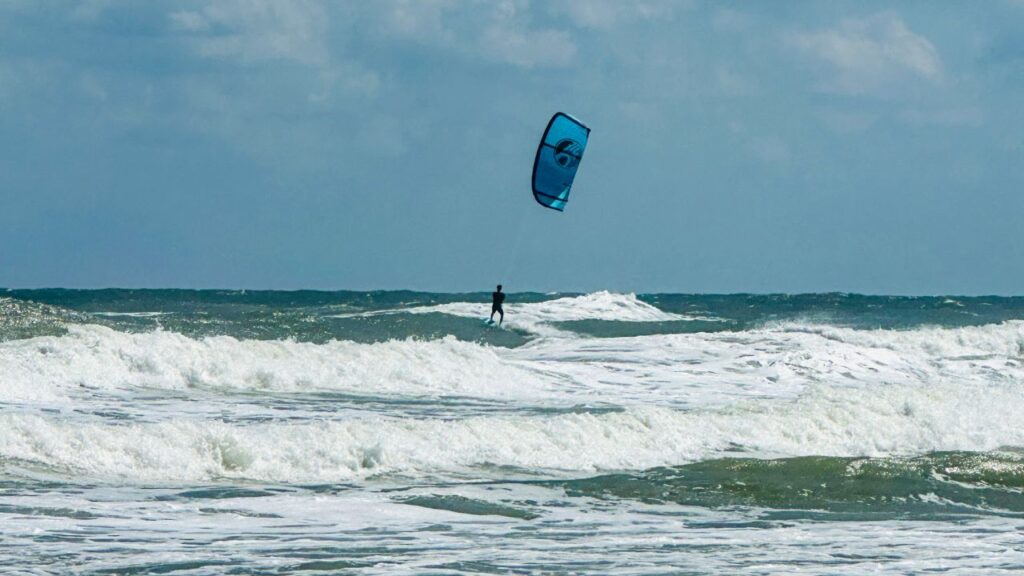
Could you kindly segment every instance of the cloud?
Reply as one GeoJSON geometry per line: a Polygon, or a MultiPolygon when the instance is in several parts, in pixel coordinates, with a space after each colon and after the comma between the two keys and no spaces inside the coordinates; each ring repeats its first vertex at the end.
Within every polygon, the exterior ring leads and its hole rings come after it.
{"type": "Polygon", "coordinates": [[[526,0],[502,0],[493,2],[457,3],[450,0],[424,0],[416,2],[405,0],[380,1],[366,11],[374,25],[384,35],[409,41],[435,49],[446,50],[471,60],[480,60],[509,64],[523,69],[566,66],[572,62],[577,52],[576,44],[567,30],[538,24],[538,10],[526,0]]]}
{"type": "Polygon", "coordinates": [[[565,0],[551,5],[555,13],[565,13],[575,26],[582,28],[610,30],[621,26],[632,21],[641,20],[664,19],[670,17],[675,9],[680,7],[680,3],[663,0],[640,2],[625,2],[618,0],[565,0]]]}
{"type": "Polygon", "coordinates": [[[529,3],[524,0],[505,0],[494,4],[478,46],[481,52],[492,59],[525,68],[552,66],[565,66],[572,61],[576,53],[576,46],[567,32],[533,25],[529,3]]]}
{"type": "Polygon", "coordinates": [[[576,55],[576,46],[567,33],[554,30],[526,30],[515,27],[507,27],[496,24],[487,29],[481,39],[482,52],[495,60],[508,63],[525,68],[552,66],[553,67],[564,66],[570,63],[576,55]]]}
{"type": "Polygon", "coordinates": [[[456,7],[452,0],[394,0],[390,2],[381,2],[377,5],[383,12],[379,23],[383,29],[393,35],[401,37],[444,42],[452,40],[452,31],[445,25],[446,13],[456,7]]]}
{"type": "Polygon", "coordinates": [[[310,0],[220,0],[208,4],[199,10],[174,12],[168,16],[173,30],[190,35],[195,51],[205,57],[219,59],[235,59],[247,63],[281,60],[312,66],[326,66],[330,60],[326,43],[327,15],[321,4],[310,0]]]}
{"type": "Polygon", "coordinates": [[[880,13],[864,19],[844,19],[838,28],[791,35],[788,40],[802,52],[829,65],[832,77],[821,86],[827,91],[853,95],[883,92],[894,83],[911,80],[935,83],[943,78],[943,67],[936,49],[928,39],[911,31],[898,16],[891,13],[880,13]]]}

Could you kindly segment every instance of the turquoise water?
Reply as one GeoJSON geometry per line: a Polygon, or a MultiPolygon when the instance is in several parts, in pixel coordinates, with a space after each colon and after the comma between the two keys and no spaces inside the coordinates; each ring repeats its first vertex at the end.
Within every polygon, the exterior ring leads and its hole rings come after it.
{"type": "Polygon", "coordinates": [[[0,572],[39,574],[222,574],[737,573],[741,574],[1014,573],[1024,570],[1024,298],[890,297],[847,295],[511,294],[504,328],[487,327],[488,293],[187,291],[183,290],[12,290],[0,294],[0,572]]]}

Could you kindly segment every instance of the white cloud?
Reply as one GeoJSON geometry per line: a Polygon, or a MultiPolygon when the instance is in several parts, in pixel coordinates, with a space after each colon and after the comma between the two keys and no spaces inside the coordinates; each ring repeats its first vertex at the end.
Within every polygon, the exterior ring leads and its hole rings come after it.
{"type": "Polygon", "coordinates": [[[495,25],[488,28],[481,39],[481,48],[485,54],[496,60],[506,62],[520,67],[529,68],[537,66],[563,66],[569,64],[576,55],[576,46],[566,32],[551,30],[526,30],[495,25]]]}
{"type": "MultiPolygon", "coordinates": [[[[219,0],[210,2],[197,10],[175,12],[168,15],[172,29],[185,37],[195,52],[204,57],[248,64],[277,61],[296,63],[308,67],[309,75],[283,89],[294,97],[321,108],[329,108],[338,98],[354,96],[372,98],[376,96],[381,82],[380,75],[353,59],[331,52],[328,42],[328,7],[317,0],[219,0]]],[[[342,26],[351,25],[353,12],[367,9],[359,6],[352,9],[340,6],[331,14],[342,19],[342,26]]]]}
{"type": "Polygon", "coordinates": [[[553,5],[556,12],[565,12],[576,27],[609,30],[623,25],[632,21],[641,20],[662,19],[670,17],[676,8],[685,7],[689,5],[665,0],[638,2],[629,2],[618,0],[564,0],[553,5]]]}
{"type": "Polygon", "coordinates": [[[928,39],[911,31],[898,16],[891,13],[881,13],[867,18],[843,20],[838,28],[792,35],[789,39],[799,50],[828,64],[832,71],[832,78],[821,86],[826,90],[847,94],[863,94],[883,91],[893,83],[910,79],[937,82],[943,78],[943,67],[936,49],[928,39]]]}
{"type": "Polygon", "coordinates": [[[193,46],[198,53],[208,58],[235,59],[248,63],[278,60],[291,61],[310,66],[325,66],[329,61],[326,41],[327,15],[321,4],[310,0],[217,0],[196,11],[179,11],[168,15],[172,26],[176,30],[191,35],[193,46]]]}
{"type": "Polygon", "coordinates": [[[493,5],[488,24],[479,40],[479,51],[495,60],[526,68],[550,66],[563,66],[569,64],[576,55],[576,47],[568,33],[558,30],[533,26],[530,17],[529,3],[524,0],[504,0],[493,5]]]}
{"type": "Polygon", "coordinates": [[[524,68],[565,66],[573,61],[577,51],[576,45],[568,31],[557,28],[537,25],[535,21],[536,9],[528,0],[503,0],[491,2],[454,2],[450,0],[393,0],[374,4],[369,16],[381,33],[427,46],[451,51],[472,59],[480,58],[524,68]]]}
{"type": "Polygon", "coordinates": [[[445,26],[446,12],[457,7],[452,0],[394,0],[393,2],[377,4],[383,8],[383,16],[381,24],[385,30],[394,35],[402,37],[434,41],[452,41],[452,31],[445,26]]]}

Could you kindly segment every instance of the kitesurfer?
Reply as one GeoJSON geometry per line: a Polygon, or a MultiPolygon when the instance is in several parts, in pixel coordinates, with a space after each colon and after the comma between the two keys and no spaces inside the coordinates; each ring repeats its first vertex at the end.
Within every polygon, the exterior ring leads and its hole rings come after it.
{"type": "Polygon", "coordinates": [[[492,293],[492,308],[490,316],[489,323],[493,323],[493,317],[496,312],[500,315],[498,324],[499,326],[503,323],[504,314],[502,305],[505,299],[506,294],[502,292],[502,285],[498,284],[495,292],[492,293]]]}

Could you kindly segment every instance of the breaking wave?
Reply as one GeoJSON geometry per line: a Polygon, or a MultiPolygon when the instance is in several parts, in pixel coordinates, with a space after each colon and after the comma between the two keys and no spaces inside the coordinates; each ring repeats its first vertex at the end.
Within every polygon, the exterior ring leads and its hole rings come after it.
{"type": "Polygon", "coordinates": [[[745,403],[719,410],[686,411],[654,407],[629,408],[621,412],[523,416],[479,416],[456,420],[373,417],[319,422],[239,424],[193,419],[121,425],[63,421],[39,415],[9,414],[0,416],[0,457],[87,475],[145,480],[205,480],[233,477],[282,482],[336,481],[384,473],[455,473],[477,467],[501,466],[558,471],[634,470],[684,463],[738,453],[754,456],[872,456],[905,455],[948,450],[982,450],[1024,445],[1024,398],[1014,384],[992,384],[982,387],[947,384],[930,387],[895,385],[850,390],[817,386],[793,402],[745,403]]]}
{"type": "Polygon", "coordinates": [[[402,340],[371,344],[337,341],[319,344],[288,341],[240,340],[226,335],[196,339],[172,332],[125,333],[97,325],[71,325],[66,335],[41,337],[0,343],[0,399],[27,401],[51,400],[63,397],[68,391],[81,388],[108,390],[147,388],[180,390],[201,389],[244,391],[306,392],[330,390],[366,394],[457,395],[530,397],[544,386],[535,375],[500,358],[495,349],[450,338],[433,341],[402,340]]]}
{"type": "MultiPolygon", "coordinates": [[[[508,323],[521,330],[544,336],[566,336],[570,334],[551,325],[556,323],[586,320],[596,320],[626,322],[658,322],[692,320],[713,320],[707,318],[686,316],[663,311],[638,299],[634,294],[622,294],[600,291],[580,296],[566,297],[541,302],[527,303],[507,303],[508,323]]],[[[488,303],[460,302],[443,304],[340,315],[338,317],[370,316],[403,313],[418,314],[439,313],[468,318],[487,318],[491,307],[488,303]]]]}

